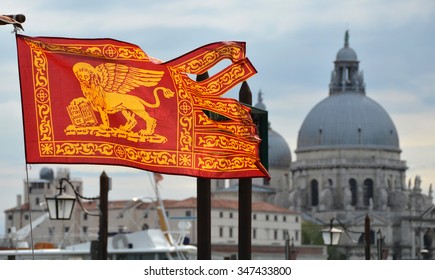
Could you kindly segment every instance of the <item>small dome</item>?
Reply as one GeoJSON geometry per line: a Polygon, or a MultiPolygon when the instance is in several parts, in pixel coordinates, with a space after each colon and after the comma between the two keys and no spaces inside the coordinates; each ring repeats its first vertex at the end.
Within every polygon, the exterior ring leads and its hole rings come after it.
{"type": "MultiPolygon", "coordinates": [[[[269,169],[286,169],[290,168],[291,159],[291,155],[289,146],[284,138],[278,133],[271,129],[270,125],[269,123],[268,134],[268,157],[269,169]]],[[[266,111],[266,107],[263,102],[262,91],[260,90],[258,94],[258,101],[255,105],[255,107],[266,111]]]]}
{"type": "Polygon", "coordinates": [[[48,181],[53,181],[54,177],[54,171],[50,168],[45,167],[40,170],[40,179],[44,179],[48,181]]]}
{"type": "Polygon", "coordinates": [[[357,61],[357,55],[355,51],[351,48],[347,46],[346,46],[339,50],[338,54],[337,52],[336,61],[357,61]]]}
{"type": "Polygon", "coordinates": [[[291,155],[289,146],[283,137],[269,127],[268,134],[268,142],[269,150],[268,148],[269,154],[268,156],[269,160],[269,168],[286,169],[290,168],[291,159],[291,155]]]}
{"type": "Polygon", "coordinates": [[[344,47],[339,50],[337,54],[336,59],[337,62],[344,61],[357,61],[357,57],[356,53],[353,49],[349,47],[349,32],[347,31],[345,32],[344,47]]]}

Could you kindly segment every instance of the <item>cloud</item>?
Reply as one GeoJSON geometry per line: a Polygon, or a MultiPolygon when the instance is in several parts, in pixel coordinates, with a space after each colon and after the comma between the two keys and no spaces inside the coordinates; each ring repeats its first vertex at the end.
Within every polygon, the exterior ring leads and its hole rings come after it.
{"type": "Polygon", "coordinates": [[[374,0],[364,1],[299,1],[295,0],[287,1],[278,0],[266,1],[255,0],[248,3],[241,1],[222,0],[204,1],[193,0],[183,1],[172,0],[160,2],[152,1],[129,1],[128,5],[121,1],[78,1],[70,2],[48,1],[29,1],[25,4],[17,4],[13,1],[7,1],[3,8],[7,9],[11,7],[26,13],[28,18],[25,24],[30,32],[48,32],[58,34],[92,34],[122,32],[134,32],[142,30],[162,29],[179,31],[185,29],[197,28],[230,34],[246,35],[257,40],[275,40],[281,36],[304,30],[340,24],[344,29],[346,24],[360,28],[372,28],[381,26],[389,26],[396,27],[415,21],[428,21],[434,14],[434,4],[428,1],[420,0],[411,2],[402,0],[390,1],[378,1],[374,0]]]}
{"type": "Polygon", "coordinates": [[[20,163],[24,162],[24,145],[22,124],[21,111],[21,104],[15,101],[9,101],[5,102],[0,102],[0,119],[2,120],[0,123],[0,129],[1,133],[0,142],[1,147],[3,147],[1,151],[0,164],[6,164],[4,165],[20,162],[20,163]]]}

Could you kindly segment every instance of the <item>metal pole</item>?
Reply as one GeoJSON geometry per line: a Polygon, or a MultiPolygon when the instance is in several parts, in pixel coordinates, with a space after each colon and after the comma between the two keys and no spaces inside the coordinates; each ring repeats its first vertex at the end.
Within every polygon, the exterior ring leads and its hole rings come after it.
{"type": "Polygon", "coordinates": [[[381,260],[382,258],[382,248],[380,236],[379,232],[378,230],[377,237],[377,246],[378,260],[381,260]]]}
{"type": "Polygon", "coordinates": [[[290,248],[290,258],[291,260],[295,260],[297,259],[297,255],[294,244],[294,239],[295,238],[291,237],[290,248]]]}
{"type": "MultiPolygon", "coordinates": [[[[252,178],[240,178],[239,181],[239,187],[238,194],[239,192],[238,208],[239,212],[238,223],[238,241],[239,245],[238,250],[240,260],[251,260],[251,245],[252,211],[252,178]]],[[[246,81],[244,81],[239,92],[239,101],[248,105],[252,105],[252,94],[248,85],[246,81]]]]}
{"type": "Polygon", "coordinates": [[[99,229],[99,235],[98,260],[107,260],[108,256],[107,255],[107,249],[108,227],[108,200],[109,182],[109,178],[105,172],[103,171],[100,177],[100,197],[99,201],[100,203],[99,208],[100,206],[99,229]]]}
{"type": "Polygon", "coordinates": [[[290,245],[289,234],[288,230],[285,230],[284,234],[285,244],[285,259],[288,260],[290,259],[290,245]]]}
{"type": "MultiPolygon", "coordinates": [[[[206,178],[199,178],[198,176],[197,181],[197,239],[198,237],[197,245],[197,260],[211,260],[211,180],[206,178]]],[[[197,76],[196,81],[203,81],[209,77],[208,72],[206,72],[197,76]]]]}
{"type": "Polygon", "coordinates": [[[383,253],[384,249],[383,248],[384,238],[380,229],[378,229],[377,234],[377,239],[378,255],[378,260],[383,260],[383,253]]]}

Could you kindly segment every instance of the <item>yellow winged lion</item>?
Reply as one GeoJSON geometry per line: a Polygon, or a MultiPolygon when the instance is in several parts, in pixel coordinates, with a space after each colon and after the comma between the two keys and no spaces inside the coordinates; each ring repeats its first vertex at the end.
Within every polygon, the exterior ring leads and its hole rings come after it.
{"type": "Polygon", "coordinates": [[[108,115],[121,112],[126,119],[126,123],[118,128],[129,133],[134,128],[137,123],[136,117],[142,118],[146,124],[146,128],[139,131],[140,135],[149,135],[153,134],[156,126],[156,118],[151,118],[146,109],[149,108],[157,108],[160,106],[159,91],[163,93],[166,98],[170,98],[174,96],[174,92],[167,88],[163,87],[156,87],[153,92],[155,100],[154,104],[149,103],[134,95],[127,94],[132,90],[141,86],[150,87],[156,86],[162,78],[164,71],[147,70],[114,63],[104,63],[94,67],[88,63],[78,62],[73,67],[73,71],[80,84],[84,97],[74,99],[71,103],[76,105],[82,102],[88,102],[94,110],[100,114],[103,128],[109,128],[110,124],[108,115]]]}

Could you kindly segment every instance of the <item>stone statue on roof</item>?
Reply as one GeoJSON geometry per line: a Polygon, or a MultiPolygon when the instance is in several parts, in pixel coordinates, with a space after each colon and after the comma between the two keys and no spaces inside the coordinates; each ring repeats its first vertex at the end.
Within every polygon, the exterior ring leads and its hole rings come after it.
{"type": "Polygon", "coordinates": [[[349,44],[349,32],[350,31],[346,30],[345,35],[345,46],[347,47],[349,44]]]}

